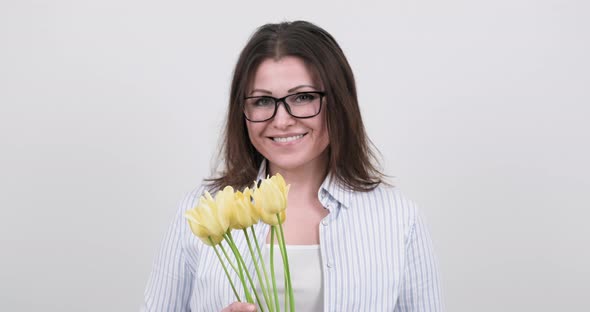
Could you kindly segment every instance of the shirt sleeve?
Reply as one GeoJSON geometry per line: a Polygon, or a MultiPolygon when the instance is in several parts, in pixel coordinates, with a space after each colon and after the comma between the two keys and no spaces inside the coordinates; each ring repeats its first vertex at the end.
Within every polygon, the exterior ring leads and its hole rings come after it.
{"type": "Polygon", "coordinates": [[[417,214],[415,222],[410,231],[406,244],[406,260],[399,298],[395,311],[398,312],[439,312],[444,311],[441,293],[440,282],[437,261],[434,254],[431,238],[420,214],[417,214]]]}
{"type": "Polygon", "coordinates": [[[187,261],[186,252],[184,245],[188,229],[187,223],[183,216],[188,199],[179,205],[180,206],[162,242],[159,252],[155,258],[152,271],[144,293],[144,301],[140,311],[150,312],[163,311],[190,311],[189,303],[191,294],[194,271],[187,261]]]}

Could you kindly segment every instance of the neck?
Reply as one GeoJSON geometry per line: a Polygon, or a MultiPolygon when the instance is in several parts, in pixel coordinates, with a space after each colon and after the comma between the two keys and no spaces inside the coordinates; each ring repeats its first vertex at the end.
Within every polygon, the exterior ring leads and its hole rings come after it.
{"type": "Polygon", "coordinates": [[[269,163],[269,170],[271,175],[279,173],[283,176],[287,184],[291,184],[289,191],[289,201],[293,200],[297,201],[307,199],[317,198],[317,193],[326,175],[327,165],[327,156],[325,152],[315,160],[303,166],[291,169],[279,168],[269,163]]]}

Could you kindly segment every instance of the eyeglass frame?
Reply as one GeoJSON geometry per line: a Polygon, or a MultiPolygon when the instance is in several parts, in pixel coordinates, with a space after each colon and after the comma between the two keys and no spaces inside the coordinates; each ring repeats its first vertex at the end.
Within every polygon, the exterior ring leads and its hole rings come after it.
{"type": "Polygon", "coordinates": [[[264,120],[256,121],[249,119],[246,114],[245,109],[245,105],[242,105],[242,109],[245,119],[251,122],[265,122],[274,118],[278,110],[279,103],[283,102],[286,112],[291,116],[295,118],[301,119],[305,119],[312,118],[316,116],[321,112],[323,99],[326,95],[326,93],[322,91],[303,91],[287,95],[281,98],[277,98],[270,96],[262,95],[264,96],[252,96],[243,98],[244,101],[248,99],[257,98],[265,98],[272,99],[275,105],[273,113],[270,117],[264,120]],[[320,97],[320,105],[317,113],[313,115],[309,116],[302,117],[296,116],[292,114],[291,109],[288,103],[285,102],[286,98],[300,94],[318,94],[320,97]]]}

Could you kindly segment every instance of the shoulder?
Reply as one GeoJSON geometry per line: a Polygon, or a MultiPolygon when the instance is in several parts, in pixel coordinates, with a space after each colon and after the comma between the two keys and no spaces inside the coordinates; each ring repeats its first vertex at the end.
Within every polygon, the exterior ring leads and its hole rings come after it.
{"type": "Polygon", "coordinates": [[[411,227],[415,223],[419,213],[417,204],[405,195],[399,187],[388,185],[382,183],[372,190],[367,192],[354,192],[353,199],[350,204],[352,209],[357,209],[368,212],[391,216],[397,223],[406,227],[411,227]]]}
{"type": "Polygon", "coordinates": [[[174,232],[182,238],[182,240],[192,237],[190,234],[190,228],[188,227],[188,223],[185,218],[185,212],[197,206],[198,203],[201,196],[203,196],[209,189],[205,183],[201,183],[201,185],[195,187],[183,195],[177,205],[172,224],[170,230],[174,232]]]}
{"type": "Polygon", "coordinates": [[[211,187],[203,181],[199,186],[195,187],[188,192],[184,194],[180,201],[178,205],[178,213],[183,213],[187,210],[194,208],[197,205],[200,198],[202,196],[207,192],[212,192],[211,187]]]}
{"type": "Polygon", "coordinates": [[[205,183],[201,183],[199,186],[195,187],[181,197],[181,199],[178,203],[173,223],[172,223],[170,231],[177,241],[176,245],[184,250],[189,250],[184,254],[187,256],[187,260],[191,267],[195,268],[197,261],[197,255],[199,254],[202,247],[202,243],[192,233],[185,217],[185,212],[197,206],[200,197],[204,195],[206,191],[210,191],[210,188],[205,183]]]}

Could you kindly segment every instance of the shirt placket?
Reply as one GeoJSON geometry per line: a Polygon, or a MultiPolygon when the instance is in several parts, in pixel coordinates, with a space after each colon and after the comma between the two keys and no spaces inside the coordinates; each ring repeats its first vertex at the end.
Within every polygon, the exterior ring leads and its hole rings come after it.
{"type": "Polygon", "coordinates": [[[338,304],[329,300],[332,296],[329,295],[332,290],[337,288],[336,285],[331,285],[333,274],[336,274],[336,267],[335,256],[332,251],[333,241],[334,238],[330,229],[331,224],[335,219],[337,215],[337,209],[340,207],[338,202],[323,189],[319,197],[320,203],[331,212],[320,221],[319,227],[320,245],[320,249],[323,277],[323,293],[324,311],[334,311],[338,304]]]}

